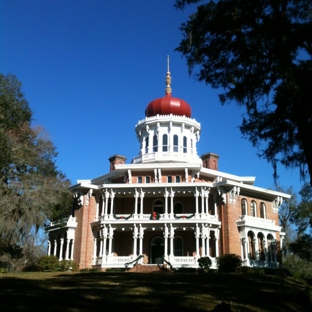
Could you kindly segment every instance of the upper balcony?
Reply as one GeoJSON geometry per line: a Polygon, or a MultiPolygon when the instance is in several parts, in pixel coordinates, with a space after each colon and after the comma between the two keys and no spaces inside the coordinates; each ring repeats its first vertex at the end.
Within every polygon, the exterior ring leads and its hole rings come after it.
{"type": "Polygon", "coordinates": [[[279,231],[281,227],[277,225],[276,224],[275,220],[267,219],[246,215],[243,215],[239,216],[239,220],[236,221],[237,227],[245,227],[256,228],[266,230],[275,231],[279,231]]]}

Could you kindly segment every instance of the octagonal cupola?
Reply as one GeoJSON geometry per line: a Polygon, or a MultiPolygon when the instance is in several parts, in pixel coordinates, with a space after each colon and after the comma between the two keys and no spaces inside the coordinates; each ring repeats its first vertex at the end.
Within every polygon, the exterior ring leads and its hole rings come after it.
{"type": "Polygon", "coordinates": [[[149,103],[145,110],[145,119],[139,121],[135,128],[136,133],[140,144],[140,149],[139,156],[133,158],[132,163],[172,162],[184,162],[197,163],[201,161],[197,153],[196,144],[199,140],[200,136],[200,125],[196,120],[191,118],[191,107],[187,102],[179,98],[172,96],[171,81],[169,66],[169,56],[167,62],[167,68],[165,96],[154,100],[149,103]]]}

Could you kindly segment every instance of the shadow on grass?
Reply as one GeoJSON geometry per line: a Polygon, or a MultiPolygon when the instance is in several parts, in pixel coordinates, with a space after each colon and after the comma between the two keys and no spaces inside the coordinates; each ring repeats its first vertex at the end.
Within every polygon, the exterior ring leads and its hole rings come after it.
{"type": "Polygon", "coordinates": [[[104,273],[91,272],[89,273],[20,273],[0,276],[0,311],[66,311],[70,312],[83,311],[101,311],[109,309],[128,311],[211,311],[218,304],[223,301],[231,304],[232,311],[244,311],[248,312],[265,311],[287,312],[292,311],[311,311],[311,302],[304,284],[289,278],[285,281],[275,276],[250,276],[239,274],[206,274],[172,273],[104,273]]]}

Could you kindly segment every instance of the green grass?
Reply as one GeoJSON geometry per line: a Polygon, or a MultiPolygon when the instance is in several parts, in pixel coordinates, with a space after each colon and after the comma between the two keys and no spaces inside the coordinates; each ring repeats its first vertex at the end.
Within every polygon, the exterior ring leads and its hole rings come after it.
{"type": "Polygon", "coordinates": [[[311,298],[311,291],[307,283],[288,277],[282,280],[279,276],[236,274],[225,274],[217,273],[207,274],[185,273],[171,273],[167,272],[157,273],[114,273],[96,272],[74,273],[28,273],[6,274],[0,275],[0,311],[52,311],[57,312],[66,311],[70,312],[99,311],[150,311],[193,311],[197,312],[204,311],[211,311],[215,306],[223,301],[230,304],[233,311],[259,312],[270,311],[276,312],[301,311],[312,311],[311,298]]]}

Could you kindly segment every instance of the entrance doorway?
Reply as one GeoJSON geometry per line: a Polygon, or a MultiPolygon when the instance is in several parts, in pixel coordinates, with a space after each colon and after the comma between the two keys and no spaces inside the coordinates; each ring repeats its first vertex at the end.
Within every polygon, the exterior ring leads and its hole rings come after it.
{"type": "Polygon", "coordinates": [[[150,246],[150,263],[153,264],[161,264],[164,253],[164,240],[163,238],[159,236],[154,236],[156,237],[152,238],[150,246]]]}

